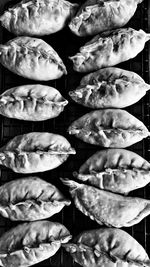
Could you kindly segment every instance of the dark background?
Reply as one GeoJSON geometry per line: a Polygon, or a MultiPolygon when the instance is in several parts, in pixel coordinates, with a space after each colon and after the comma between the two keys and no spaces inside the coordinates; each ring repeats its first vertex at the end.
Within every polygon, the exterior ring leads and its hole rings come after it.
{"type": "MultiPolygon", "coordinates": [[[[63,60],[68,70],[68,75],[58,80],[40,83],[52,86],[58,89],[65,98],[69,100],[69,104],[65,107],[65,111],[58,117],[44,122],[27,122],[5,118],[0,115],[0,147],[17,135],[34,131],[50,132],[60,134],[66,137],[71,144],[77,151],[76,155],[70,156],[64,164],[53,170],[42,173],[37,173],[36,175],[57,186],[66,196],[70,197],[67,188],[60,182],[59,177],[65,177],[72,178],[72,172],[78,170],[81,165],[93,154],[101,148],[85,143],[72,136],[68,136],[67,130],[68,126],[75,120],[91,110],[81,106],[73,102],[67,93],[79,84],[80,80],[83,75],[73,71],[71,62],[67,57],[73,55],[78,51],[79,47],[92,38],[81,38],[76,36],[66,27],[63,31],[42,38],[55,49],[63,60]]],[[[91,220],[76,209],[73,204],[63,209],[63,211],[48,220],[60,222],[68,228],[73,236],[85,230],[92,229],[101,227],[97,223],[91,220]]],[[[150,42],[145,45],[145,49],[135,58],[118,66],[125,69],[134,71],[142,77],[148,84],[150,77],[149,71],[150,53],[150,42]]],[[[139,4],[138,8],[134,16],[127,25],[139,31],[140,28],[150,33],[150,1],[144,0],[142,4],[139,4]]],[[[150,216],[133,227],[123,229],[131,234],[147,251],[150,257],[150,216]]],[[[25,84],[38,83],[34,81],[25,79],[14,74],[0,65],[0,93],[12,87],[25,84]]],[[[150,94],[148,91],[147,94],[142,100],[126,109],[132,114],[144,122],[144,123],[150,131],[150,94]]],[[[52,258],[34,266],[48,267],[46,266],[57,267],[62,267],[80,266],[73,262],[69,254],[61,249],[52,258]]],[[[150,139],[148,138],[128,148],[150,161],[150,139]]],[[[5,182],[25,176],[26,175],[17,174],[1,166],[0,169],[0,184],[4,184],[5,182]]],[[[5,231],[18,224],[5,219],[0,216],[0,236],[5,231]]],[[[129,195],[150,199],[150,187],[149,184],[146,188],[137,190],[129,195]]],[[[15,37],[0,26],[0,43],[4,43],[15,37]]],[[[0,0],[0,14],[9,6],[20,1],[0,0]]]]}

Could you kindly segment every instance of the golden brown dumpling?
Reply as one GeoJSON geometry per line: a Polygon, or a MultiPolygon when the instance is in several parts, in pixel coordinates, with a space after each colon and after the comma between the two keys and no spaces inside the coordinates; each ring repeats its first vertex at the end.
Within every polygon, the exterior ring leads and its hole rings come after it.
{"type": "Polygon", "coordinates": [[[14,73],[26,78],[36,80],[42,81],[46,81],[60,78],[63,74],[67,74],[66,69],[62,61],[56,52],[51,46],[41,39],[28,37],[18,37],[9,41],[5,44],[0,46],[0,63],[14,73]]]}
{"type": "Polygon", "coordinates": [[[78,173],[74,172],[74,176],[80,180],[87,183],[97,187],[98,188],[116,193],[127,194],[131,191],[146,186],[150,181],[150,163],[140,156],[134,152],[123,149],[108,149],[102,150],[97,152],[88,159],[79,169],[78,173]]]}
{"type": "Polygon", "coordinates": [[[69,134],[74,135],[85,142],[96,145],[104,147],[123,148],[130,146],[135,143],[140,141],[144,138],[149,137],[149,132],[145,125],[139,120],[135,117],[126,111],[119,109],[106,109],[102,110],[97,110],[86,114],[72,123],[68,129],[69,134]]]}
{"type": "Polygon", "coordinates": [[[71,201],[65,198],[61,192],[53,185],[37,177],[27,177],[25,178],[19,179],[8,182],[0,187],[0,213],[1,215],[14,221],[34,221],[48,218],[61,211],[63,207],[71,204],[71,201]]]}
{"type": "Polygon", "coordinates": [[[61,179],[63,183],[69,187],[69,191],[74,201],[75,206],[85,215],[89,217],[96,222],[101,225],[105,225],[109,227],[114,227],[118,228],[125,227],[129,227],[134,225],[138,223],[147,216],[150,215],[150,200],[135,197],[131,197],[123,196],[119,194],[115,194],[111,192],[105,191],[85,184],[81,184],[69,179],[61,179]]]}
{"type": "Polygon", "coordinates": [[[67,243],[71,238],[71,236],[69,232],[64,225],[56,222],[44,221],[38,221],[36,222],[24,223],[17,226],[9,230],[0,237],[0,265],[4,267],[24,267],[31,266],[47,259],[53,256],[59,249],[63,243],[67,243]]]}
{"type": "Polygon", "coordinates": [[[77,4],[73,4],[65,0],[24,0],[22,1],[6,11],[4,13],[0,18],[2,25],[8,30],[16,35],[38,36],[47,35],[54,33],[62,29],[71,18],[76,11],[78,6],[77,4]]]}
{"type": "Polygon", "coordinates": [[[25,85],[12,88],[6,91],[0,95],[0,114],[1,114],[7,117],[12,118],[23,120],[34,121],[42,121],[53,118],[57,117],[64,109],[68,102],[65,98],[63,98],[59,91],[52,87],[47,86],[38,84],[32,85],[25,85]]]}
{"type": "Polygon", "coordinates": [[[42,132],[33,132],[26,134],[20,135],[15,137],[11,140],[4,146],[0,150],[0,164],[1,164],[11,169],[15,172],[22,173],[30,173],[41,172],[53,169],[57,167],[67,160],[68,156],[77,152],[73,149],[68,141],[63,136],[55,134],[42,132]]]}
{"type": "Polygon", "coordinates": [[[118,266],[123,267],[128,267],[132,266],[136,267],[143,266],[150,266],[150,260],[145,250],[134,238],[124,231],[120,229],[108,228],[99,228],[101,229],[96,229],[83,232],[73,239],[73,241],[63,245],[67,252],[69,252],[73,258],[75,262],[79,264],[84,267],[114,267],[118,266]]]}
{"type": "Polygon", "coordinates": [[[123,108],[133,104],[140,100],[146,93],[150,89],[150,85],[144,82],[144,80],[137,74],[133,72],[113,67],[108,67],[89,74],[85,76],[81,79],[80,84],[74,91],[70,91],[69,94],[74,101],[84,106],[89,107],[94,109],[105,108],[123,108]]]}
{"type": "Polygon", "coordinates": [[[116,0],[118,1],[110,0],[87,0],[80,8],[76,15],[72,20],[69,26],[73,33],[80,36],[96,35],[97,33],[117,28],[119,28],[125,25],[130,19],[134,14],[137,8],[137,5],[143,1],[144,0],[116,0]]]}
{"type": "Polygon", "coordinates": [[[69,58],[73,61],[73,66],[75,71],[82,72],[89,72],[100,69],[106,67],[113,66],[133,58],[144,49],[145,43],[150,39],[150,35],[145,33],[142,29],[138,31],[131,28],[123,28],[121,29],[117,29],[113,31],[108,31],[101,34],[97,35],[90,41],[80,48],[79,53],[69,58]]]}

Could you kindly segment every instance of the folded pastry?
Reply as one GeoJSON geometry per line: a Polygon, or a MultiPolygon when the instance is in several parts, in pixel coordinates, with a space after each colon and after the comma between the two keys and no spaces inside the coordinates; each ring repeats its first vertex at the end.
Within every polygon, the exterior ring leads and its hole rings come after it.
{"type": "Polygon", "coordinates": [[[136,153],[123,149],[108,149],[106,150],[102,150],[97,152],[86,161],[80,168],[78,173],[74,171],[74,176],[83,182],[87,182],[92,185],[105,190],[117,193],[123,194],[127,194],[131,191],[146,186],[150,181],[150,163],[136,153]]]}
{"type": "Polygon", "coordinates": [[[57,117],[64,109],[64,108],[69,102],[64,98],[62,96],[55,88],[38,84],[33,85],[27,85],[15,87],[10,89],[6,91],[0,95],[0,114],[1,114],[7,117],[12,118],[23,120],[34,121],[41,121],[57,117]]]}
{"type": "Polygon", "coordinates": [[[125,110],[117,109],[106,109],[104,110],[99,110],[90,112],[73,122],[68,129],[69,134],[74,135],[85,142],[92,144],[97,145],[104,147],[122,148],[130,146],[135,143],[140,141],[144,138],[148,137],[149,135],[148,129],[146,127],[143,123],[125,110]]]}
{"type": "Polygon", "coordinates": [[[61,211],[65,205],[67,206],[71,204],[70,200],[67,200],[59,190],[53,185],[37,177],[28,177],[20,179],[11,181],[5,184],[0,187],[0,213],[1,215],[14,221],[33,221],[48,218],[61,211]]]}
{"type": "Polygon", "coordinates": [[[2,25],[8,30],[16,35],[24,35],[33,36],[31,35],[39,36],[51,34],[56,32],[62,29],[75,13],[77,9],[78,5],[77,4],[73,4],[67,1],[63,0],[24,0],[10,8],[6,11],[4,13],[0,18],[2,25]]]}
{"type": "Polygon", "coordinates": [[[21,224],[16,227],[11,229],[0,237],[0,265],[4,267],[24,267],[33,265],[45,260],[53,256],[58,250],[61,246],[62,243],[67,243],[71,238],[69,231],[62,224],[48,221],[36,221],[38,222],[33,222],[21,224]]]}
{"type": "Polygon", "coordinates": [[[46,81],[60,78],[63,74],[67,74],[66,68],[60,58],[56,52],[51,46],[41,39],[28,37],[18,37],[9,41],[5,44],[0,46],[0,63],[14,73],[29,79],[37,80],[42,81],[46,81]]]}
{"type": "Polygon", "coordinates": [[[144,82],[144,80],[137,74],[133,72],[124,70],[118,68],[112,67],[108,67],[89,74],[85,76],[81,79],[80,84],[74,91],[70,91],[69,94],[74,101],[84,106],[97,109],[102,108],[123,108],[131,105],[135,103],[141,99],[146,93],[150,89],[150,85],[144,82]]]}
{"type": "Polygon", "coordinates": [[[150,260],[145,250],[134,238],[124,231],[119,229],[109,228],[102,228],[86,231],[80,234],[74,239],[72,243],[64,244],[63,247],[70,253],[74,260],[76,262],[84,267],[102,267],[106,266],[111,267],[121,266],[123,267],[136,266],[140,267],[141,266],[150,266],[150,260]]]}
{"type": "Polygon", "coordinates": [[[67,160],[68,156],[71,154],[76,154],[75,150],[71,147],[70,143],[64,137],[60,135],[49,133],[35,132],[21,135],[15,137],[11,140],[4,146],[0,150],[0,164],[1,164],[11,169],[15,172],[22,173],[30,173],[41,172],[53,169],[57,167],[67,160]]]}
{"type": "Polygon", "coordinates": [[[90,217],[91,219],[96,221],[99,225],[105,225],[109,227],[114,227],[118,228],[125,227],[129,227],[134,225],[138,223],[143,219],[150,214],[150,200],[134,197],[129,197],[102,190],[88,185],[78,183],[72,180],[66,179],[61,179],[63,183],[69,187],[69,191],[74,201],[75,206],[85,215],[90,217]]]}
{"type": "Polygon", "coordinates": [[[84,3],[80,8],[76,15],[72,20],[69,26],[72,32],[76,34],[76,35],[83,36],[94,35],[100,32],[122,27],[123,26],[129,21],[134,14],[137,8],[137,5],[143,1],[144,0],[121,0],[117,1],[111,0],[88,0],[84,2],[84,3]]]}
{"type": "Polygon", "coordinates": [[[142,29],[138,31],[131,28],[124,28],[120,29],[117,29],[113,31],[107,31],[101,34],[95,36],[91,41],[87,42],[84,46],[80,48],[79,53],[69,58],[73,61],[73,66],[75,71],[82,72],[89,72],[100,69],[106,67],[113,66],[133,58],[144,49],[145,44],[150,38],[150,34],[146,34],[142,29]]]}

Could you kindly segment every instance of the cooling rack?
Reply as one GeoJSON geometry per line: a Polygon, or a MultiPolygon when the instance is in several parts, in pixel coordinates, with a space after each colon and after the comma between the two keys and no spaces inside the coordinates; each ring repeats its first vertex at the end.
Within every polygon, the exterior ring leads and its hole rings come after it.
{"type": "MultiPolygon", "coordinates": [[[[67,134],[67,129],[71,122],[91,110],[81,106],[73,102],[68,95],[68,91],[75,88],[78,85],[82,75],[74,72],[68,56],[74,55],[78,50],[80,46],[84,44],[87,39],[74,36],[67,27],[65,29],[55,34],[42,38],[47,42],[57,51],[67,67],[68,75],[56,81],[42,82],[40,83],[56,87],[69,102],[64,111],[60,116],[54,119],[43,122],[27,122],[10,119],[0,116],[0,146],[4,145],[10,139],[17,135],[34,131],[41,131],[57,133],[66,137],[78,153],[74,156],[70,156],[68,160],[62,165],[54,170],[35,174],[38,176],[56,185],[65,195],[69,197],[66,187],[62,185],[59,179],[61,177],[65,177],[72,178],[72,172],[78,169],[85,160],[97,151],[100,150],[96,147],[85,143],[67,134]]],[[[98,224],[82,214],[72,204],[71,206],[64,208],[62,212],[52,217],[50,220],[63,223],[70,231],[74,235],[76,235],[82,231],[90,229],[99,228],[98,224]]],[[[135,58],[127,62],[121,64],[118,66],[127,70],[131,70],[142,76],[147,83],[150,83],[150,42],[145,45],[144,50],[135,58]]],[[[132,235],[147,251],[150,257],[150,216],[138,224],[132,227],[123,229],[132,235]]],[[[134,16],[127,25],[136,29],[142,29],[150,33],[150,1],[145,1],[141,4],[140,4],[134,16]]],[[[137,103],[126,109],[128,111],[139,119],[143,121],[150,131],[150,92],[148,92],[146,96],[137,103]]],[[[0,66],[0,93],[4,92],[7,89],[19,85],[35,83],[37,82],[25,79],[14,74],[0,66]]],[[[34,266],[46,267],[48,266],[55,267],[63,267],[80,266],[74,262],[67,252],[61,250],[49,260],[49,259],[34,266]]],[[[130,147],[129,149],[144,157],[146,160],[150,161],[150,139],[148,138],[130,147]]],[[[4,184],[5,182],[25,176],[26,175],[16,174],[4,167],[0,167],[0,184],[4,184]]],[[[1,217],[0,218],[0,236],[3,232],[18,224],[1,217]]],[[[129,195],[150,199],[150,188],[149,184],[146,188],[137,190],[129,195]]],[[[0,43],[3,43],[15,37],[0,26],[0,43]]],[[[0,0],[0,13],[9,6],[19,1],[0,0]]]]}

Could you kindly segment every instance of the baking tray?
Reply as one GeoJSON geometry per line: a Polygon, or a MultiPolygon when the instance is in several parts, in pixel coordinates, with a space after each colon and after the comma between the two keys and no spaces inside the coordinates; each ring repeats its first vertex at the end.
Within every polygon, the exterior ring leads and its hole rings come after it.
{"type": "MultiPolygon", "coordinates": [[[[40,83],[56,87],[69,102],[64,111],[60,116],[54,119],[43,122],[27,122],[5,118],[0,115],[0,146],[4,145],[7,141],[17,135],[35,131],[51,132],[60,134],[66,137],[77,151],[76,155],[72,156],[61,166],[53,170],[42,173],[37,173],[36,175],[56,185],[65,195],[69,197],[67,188],[60,182],[59,177],[65,177],[72,178],[72,172],[78,169],[85,160],[101,148],[97,147],[83,142],[67,134],[67,128],[72,122],[84,114],[91,110],[81,106],[73,102],[68,95],[68,91],[75,88],[83,75],[73,71],[71,62],[67,57],[75,54],[78,50],[78,48],[91,38],[81,38],[72,34],[68,28],[65,29],[55,34],[42,38],[47,42],[55,49],[63,60],[68,70],[68,75],[58,80],[40,83]]],[[[61,222],[68,228],[73,236],[74,236],[85,230],[99,228],[99,225],[77,210],[73,205],[64,208],[62,212],[54,216],[49,220],[61,222]]],[[[143,77],[146,82],[150,83],[150,42],[145,45],[144,50],[135,58],[118,66],[125,69],[134,71],[143,77]]],[[[131,234],[147,251],[150,257],[150,216],[133,227],[127,228],[123,229],[131,234]]],[[[150,1],[145,0],[138,8],[134,16],[127,25],[136,29],[142,29],[150,33],[150,1]]],[[[150,92],[145,97],[137,103],[126,109],[132,114],[145,123],[150,131],[150,92]]],[[[0,66],[0,93],[4,92],[5,90],[14,86],[26,84],[37,83],[34,81],[25,79],[14,74],[0,66]]],[[[69,254],[61,249],[51,258],[34,266],[44,267],[48,266],[55,267],[62,267],[80,266],[73,262],[69,254]]],[[[150,161],[150,139],[148,138],[128,148],[150,161]]],[[[26,175],[17,174],[10,170],[0,166],[0,184],[4,184],[5,182],[25,176],[26,175]]],[[[0,235],[18,223],[9,221],[0,216],[0,235]]],[[[129,195],[150,199],[150,188],[149,184],[146,188],[137,190],[129,195]]],[[[0,26],[0,43],[3,43],[15,37],[0,26]]],[[[20,1],[0,0],[0,13],[9,6],[20,1]]]]}

